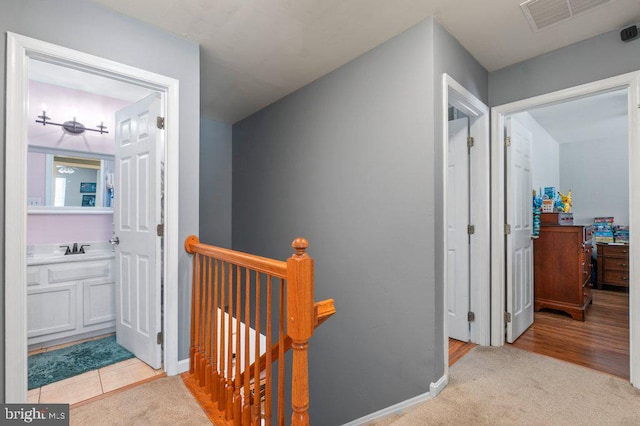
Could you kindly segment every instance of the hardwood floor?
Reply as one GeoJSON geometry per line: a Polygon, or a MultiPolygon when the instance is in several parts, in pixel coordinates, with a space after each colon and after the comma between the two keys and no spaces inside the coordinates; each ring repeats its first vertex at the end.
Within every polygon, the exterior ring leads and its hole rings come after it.
{"type": "Polygon", "coordinates": [[[449,366],[451,366],[465,355],[472,349],[477,345],[470,342],[464,342],[450,338],[449,339],[449,366]]]}
{"type": "Polygon", "coordinates": [[[593,303],[587,309],[585,322],[572,320],[568,315],[555,311],[541,311],[535,313],[534,324],[519,338],[513,343],[514,347],[563,360],[627,379],[629,379],[629,302],[628,291],[616,290],[593,290],[593,303]]]}

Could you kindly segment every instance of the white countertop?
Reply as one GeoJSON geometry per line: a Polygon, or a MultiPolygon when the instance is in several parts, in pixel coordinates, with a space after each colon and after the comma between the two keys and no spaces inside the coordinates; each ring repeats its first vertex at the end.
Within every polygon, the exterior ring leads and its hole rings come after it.
{"type": "Polygon", "coordinates": [[[112,246],[107,242],[84,242],[78,244],[78,248],[82,245],[88,245],[85,249],[85,253],[71,254],[64,255],[66,249],[60,247],[61,245],[73,247],[73,243],[49,244],[36,245],[28,247],[27,258],[27,266],[46,264],[76,262],[98,260],[114,258],[114,252],[112,246]]]}

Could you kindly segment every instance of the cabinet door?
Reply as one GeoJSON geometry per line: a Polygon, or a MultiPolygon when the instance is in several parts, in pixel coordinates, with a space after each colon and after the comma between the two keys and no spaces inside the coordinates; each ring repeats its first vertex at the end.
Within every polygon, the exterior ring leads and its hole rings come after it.
{"type": "Polygon", "coordinates": [[[104,323],[115,320],[116,316],[115,299],[115,281],[91,281],[89,282],[83,282],[83,326],[87,326],[104,323]]]}
{"type": "Polygon", "coordinates": [[[32,289],[28,290],[27,301],[28,319],[27,323],[28,337],[33,337],[46,335],[60,332],[73,330],[77,328],[77,319],[76,315],[77,305],[77,283],[66,284],[68,285],[50,286],[44,288],[32,289]]]}

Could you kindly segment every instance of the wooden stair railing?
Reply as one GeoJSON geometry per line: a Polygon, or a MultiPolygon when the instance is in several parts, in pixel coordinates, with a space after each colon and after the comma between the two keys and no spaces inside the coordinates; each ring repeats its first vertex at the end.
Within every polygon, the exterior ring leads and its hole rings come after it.
{"type": "MultiPolygon", "coordinates": [[[[323,323],[336,312],[333,299],[329,299],[327,300],[315,303],[314,307],[315,311],[315,328],[316,328],[323,323]]],[[[271,362],[275,362],[279,358],[280,344],[278,343],[271,348],[271,362]]],[[[288,336],[286,336],[284,342],[284,348],[283,352],[286,352],[292,348],[292,339],[288,336]]],[[[265,353],[260,358],[259,362],[262,367],[266,364],[267,354],[265,353]]],[[[254,369],[250,367],[250,379],[253,379],[254,375],[254,369]]]]}
{"type": "Polygon", "coordinates": [[[336,312],[332,299],[314,303],[313,272],[313,261],[306,252],[309,243],[301,237],[293,241],[294,254],[285,262],[203,244],[193,235],[185,240],[185,250],[193,255],[192,272],[190,370],[182,375],[185,382],[215,424],[244,425],[284,425],[285,366],[284,355],[289,349],[293,351],[291,371],[291,425],[308,425],[309,388],[308,379],[308,341],[317,327],[336,312]],[[272,366],[278,359],[277,372],[272,366]]]}

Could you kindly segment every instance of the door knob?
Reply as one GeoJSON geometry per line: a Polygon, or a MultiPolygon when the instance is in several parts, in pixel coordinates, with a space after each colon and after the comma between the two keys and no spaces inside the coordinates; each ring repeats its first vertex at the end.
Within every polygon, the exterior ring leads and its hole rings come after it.
{"type": "Polygon", "coordinates": [[[117,236],[115,236],[113,237],[108,241],[113,245],[118,245],[120,242],[118,237],[117,236]]]}

